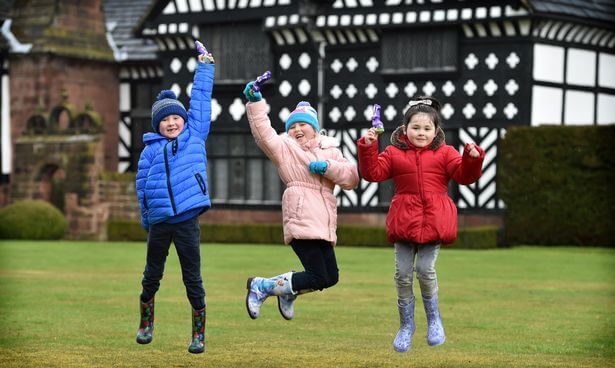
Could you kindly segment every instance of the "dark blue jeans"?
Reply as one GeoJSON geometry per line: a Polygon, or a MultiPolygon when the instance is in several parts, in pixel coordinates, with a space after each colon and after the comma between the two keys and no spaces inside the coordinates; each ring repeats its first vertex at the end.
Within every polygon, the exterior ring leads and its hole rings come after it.
{"type": "Polygon", "coordinates": [[[199,310],[205,306],[205,292],[201,276],[200,245],[200,231],[198,216],[176,224],[162,223],[151,225],[148,233],[146,265],[143,275],[141,300],[145,302],[151,299],[159,289],[161,280],[163,276],[166,259],[168,255],[171,242],[174,243],[180,262],[183,280],[190,303],[194,309],[199,310]]]}
{"type": "Polygon", "coordinates": [[[292,277],[292,285],[294,291],[310,290],[321,290],[335,285],[339,279],[339,272],[335,255],[334,248],[330,242],[322,240],[313,240],[295,239],[291,241],[292,248],[299,258],[305,270],[306,271],[294,273],[292,277]]]}

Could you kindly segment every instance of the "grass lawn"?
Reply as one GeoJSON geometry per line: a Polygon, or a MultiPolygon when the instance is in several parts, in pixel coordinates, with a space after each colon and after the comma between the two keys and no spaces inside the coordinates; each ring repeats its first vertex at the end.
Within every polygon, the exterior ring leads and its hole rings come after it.
{"type": "Polygon", "coordinates": [[[274,297],[266,301],[258,320],[252,321],[245,312],[245,279],[252,275],[271,276],[301,267],[292,250],[284,246],[205,244],[202,249],[204,282],[207,292],[206,352],[200,356],[187,353],[190,331],[190,308],[186,298],[176,253],[172,250],[167,263],[166,274],[156,300],[156,325],[153,343],[139,346],[134,340],[138,322],[138,298],[145,254],[144,243],[38,242],[0,241],[0,367],[327,367],[615,367],[615,249],[521,247],[509,249],[477,251],[446,249],[441,252],[438,262],[441,308],[447,339],[444,345],[432,349],[425,342],[426,327],[422,303],[417,301],[416,315],[417,327],[411,353],[395,353],[391,344],[399,326],[393,277],[394,259],[393,249],[337,247],[341,282],[331,289],[300,296],[296,303],[294,321],[285,321],[280,317],[274,297]]]}

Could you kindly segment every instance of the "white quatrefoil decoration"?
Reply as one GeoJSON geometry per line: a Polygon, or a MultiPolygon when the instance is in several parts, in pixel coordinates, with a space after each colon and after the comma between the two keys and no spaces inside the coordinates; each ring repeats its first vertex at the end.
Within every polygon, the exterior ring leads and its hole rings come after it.
{"type": "Polygon", "coordinates": [[[356,94],[358,91],[354,85],[352,84],[351,84],[346,88],[345,92],[348,97],[352,99],[356,94]]]}
{"type": "Polygon", "coordinates": [[[490,102],[489,101],[484,107],[482,111],[486,118],[490,119],[494,116],[497,111],[497,110],[494,105],[490,102]]]}
{"type": "Polygon", "coordinates": [[[365,89],[365,93],[369,99],[373,99],[376,95],[378,92],[378,90],[373,83],[369,83],[367,87],[365,89]]]}
{"type": "Polygon", "coordinates": [[[329,116],[332,122],[337,123],[341,117],[342,115],[338,107],[335,107],[330,111],[329,116]]]}
{"type": "Polygon", "coordinates": [[[339,99],[343,92],[341,88],[336,84],[337,85],[334,85],[330,91],[330,95],[335,99],[339,99]]]}
{"type": "Polygon", "coordinates": [[[512,70],[513,69],[517,66],[520,61],[520,59],[518,55],[514,52],[511,52],[507,58],[506,61],[512,70]]]}
{"type": "Polygon", "coordinates": [[[465,59],[464,61],[466,66],[469,68],[467,69],[473,70],[475,67],[479,62],[479,61],[475,54],[474,53],[470,53],[465,59]]]}
{"type": "Polygon", "coordinates": [[[493,96],[495,92],[496,92],[498,88],[497,84],[492,80],[494,79],[489,79],[487,83],[483,86],[483,88],[488,96],[493,96]]]}
{"type": "Polygon", "coordinates": [[[175,58],[171,61],[170,66],[170,70],[175,74],[177,74],[181,69],[182,65],[181,61],[177,58],[175,58]]]}
{"type": "Polygon", "coordinates": [[[282,96],[287,97],[292,91],[292,85],[286,80],[285,80],[281,82],[278,88],[279,91],[282,96]]]}
{"type": "Polygon", "coordinates": [[[285,107],[281,109],[278,115],[281,121],[285,122],[290,114],[290,110],[286,107],[285,107]]]}
{"type": "Polygon", "coordinates": [[[339,59],[335,59],[331,64],[330,66],[331,70],[333,70],[334,73],[338,74],[343,67],[343,64],[341,63],[339,59]]]}
{"type": "Polygon", "coordinates": [[[430,81],[428,81],[424,86],[422,90],[426,96],[432,96],[436,89],[435,85],[430,81]]]}
{"type": "Polygon", "coordinates": [[[392,105],[388,105],[384,113],[387,119],[388,120],[390,121],[394,119],[397,114],[397,111],[392,105]]]}
{"type": "Polygon", "coordinates": [[[229,107],[229,112],[232,117],[234,121],[239,121],[244,114],[245,112],[245,107],[241,99],[237,98],[235,98],[233,102],[229,107]]]}
{"type": "Polygon", "coordinates": [[[451,104],[447,102],[441,110],[441,112],[442,116],[446,119],[449,119],[454,113],[455,111],[451,104]]]}
{"type": "Polygon", "coordinates": [[[311,59],[309,55],[306,53],[302,53],[299,58],[298,60],[299,64],[303,69],[307,69],[311,63],[311,59]]]}
{"type": "Polygon", "coordinates": [[[394,98],[397,94],[399,91],[398,87],[393,83],[389,83],[385,89],[385,91],[389,98],[394,98]]]}
{"type": "Polygon", "coordinates": [[[351,72],[354,72],[357,67],[359,66],[356,60],[352,57],[347,61],[346,65],[347,69],[351,72]]]}
{"type": "Polygon", "coordinates": [[[311,86],[309,82],[305,79],[302,79],[299,84],[298,87],[298,91],[299,91],[301,95],[305,96],[308,95],[311,90],[311,86]]]}
{"type": "Polygon", "coordinates": [[[369,59],[366,63],[366,68],[372,73],[374,73],[377,69],[379,65],[379,64],[376,58],[372,56],[369,59]]]}
{"type": "Polygon", "coordinates": [[[464,85],[464,90],[468,96],[472,96],[475,92],[477,88],[477,86],[474,81],[470,79],[464,85]]]}
{"type": "Polygon", "coordinates": [[[363,112],[364,117],[366,121],[371,121],[373,114],[373,105],[368,105],[363,112]]]}
{"type": "Polygon", "coordinates": [[[279,62],[280,67],[284,70],[288,70],[291,66],[292,65],[292,61],[291,57],[287,54],[285,53],[280,57],[279,62]]]}
{"type": "Polygon", "coordinates": [[[476,109],[474,107],[471,103],[467,103],[464,107],[462,111],[462,112],[466,118],[467,119],[471,119],[474,115],[476,113],[476,109]]]}
{"type": "Polygon", "coordinates": [[[216,121],[216,120],[221,113],[222,112],[222,108],[217,99],[213,98],[212,97],[211,104],[211,115],[212,121],[216,121]]]}
{"type": "Polygon", "coordinates": [[[513,95],[516,93],[519,88],[519,86],[514,79],[510,79],[505,86],[506,91],[507,89],[508,94],[512,96],[513,95]]]}
{"type": "Polygon", "coordinates": [[[514,104],[509,102],[505,107],[503,111],[506,116],[509,120],[513,119],[514,117],[518,112],[518,110],[514,104]]]}
{"type": "Polygon", "coordinates": [[[350,106],[345,110],[344,114],[344,118],[345,117],[347,121],[352,121],[356,115],[356,113],[355,109],[351,106],[350,106]]]}
{"type": "Polygon", "coordinates": [[[485,60],[485,62],[490,70],[492,70],[496,67],[499,62],[499,61],[495,54],[491,52],[485,60]]]}
{"type": "Polygon", "coordinates": [[[448,97],[452,95],[455,90],[455,87],[453,83],[449,80],[448,79],[442,87],[442,90],[445,95],[446,96],[448,97]]]}
{"type": "Polygon", "coordinates": [[[410,82],[405,86],[404,91],[405,92],[407,97],[412,98],[418,90],[416,86],[413,82],[410,82]]]}

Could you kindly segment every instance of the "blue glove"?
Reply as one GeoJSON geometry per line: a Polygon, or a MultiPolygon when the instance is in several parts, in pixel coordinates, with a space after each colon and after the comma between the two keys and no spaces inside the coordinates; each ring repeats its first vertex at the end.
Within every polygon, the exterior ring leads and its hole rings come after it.
{"type": "Polygon", "coordinates": [[[246,86],[243,92],[247,100],[251,102],[257,102],[261,100],[262,96],[261,92],[255,92],[252,90],[252,86],[254,83],[254,81],[250,81],[246,86]]]}
{"type": "Polygon", "coordinates": [[[324,175],[326,171],[328,168],[328,163],[325,161],[311,161],[309,165],[309,170],[310,172],[315,174],[324,175]]]}

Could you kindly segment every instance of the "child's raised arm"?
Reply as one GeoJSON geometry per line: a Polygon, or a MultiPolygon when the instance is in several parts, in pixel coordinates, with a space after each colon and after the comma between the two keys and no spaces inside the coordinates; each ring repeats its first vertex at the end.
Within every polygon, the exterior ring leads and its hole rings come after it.
{"type": "Polygon", "coordinates": [[[190,101],[190,106],[188,114],[190,128],[205,140],[207,139],[210,130],[211,118],[211,98],[213,90],[214,76],[215,68],[214,59],[211,53],[206,54],[199,54],[196,72],[195,72],[190,101]]]}

